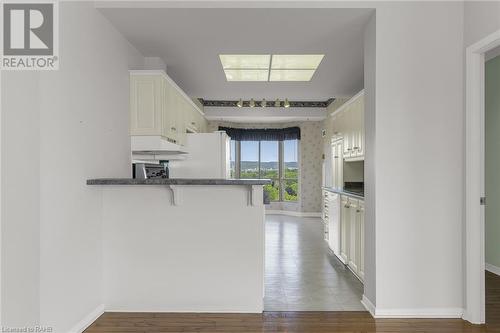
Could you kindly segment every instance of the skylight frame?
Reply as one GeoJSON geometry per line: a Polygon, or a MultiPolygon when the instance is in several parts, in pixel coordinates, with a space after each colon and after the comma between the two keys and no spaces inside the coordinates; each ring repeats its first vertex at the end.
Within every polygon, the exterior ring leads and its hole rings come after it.
{"type": "Polygon", "coordinates": [[[317,69],[324,58],[324,54],[219,54],[219,57],[227,82],[308,82],[312,80],[317,69]],[[237,72],[243,74],[238,77],[237,72]],[[263,78],[267,75],[267,79],[263,78]]]}

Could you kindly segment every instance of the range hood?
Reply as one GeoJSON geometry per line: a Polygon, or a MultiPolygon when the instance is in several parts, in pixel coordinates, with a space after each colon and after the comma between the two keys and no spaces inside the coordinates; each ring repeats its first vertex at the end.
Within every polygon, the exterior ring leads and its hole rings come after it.
{"type": "Polygon", "coordinates": [[[184,147],[175,143],[171,142],[160,136],[131,136],[131,147],[133,160],[159,160],[180,159],[184,159],[183,155],[188,153],[184,147]]]}

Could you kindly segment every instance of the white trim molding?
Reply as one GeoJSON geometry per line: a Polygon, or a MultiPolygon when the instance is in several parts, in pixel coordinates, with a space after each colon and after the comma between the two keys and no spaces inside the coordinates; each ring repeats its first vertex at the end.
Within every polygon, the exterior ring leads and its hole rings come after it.
{"type": "Polygon", "coordinates": [[[377,309],[375,305],[363,294],[361,302],[368,312],[375,318],[387,318],[391,319],[404,318],[420,319],[437,318],[462,318],[463,314],[463,308],[425,308],[403,309],[377,309]]]}
{"type": "Polygon", "coordinates": [[[485,53],[500,46],[500,29],[470,46],[466,50],[466,106],[465,177],[465,241],[463,245],[465,252],[465,306],[463,318],[475,324],[481,324],[485,322],[485,285],[484,278],[485,274],[484,227],[484,207],[480,203],[480,198],[485,195],[484,184],[484,109],[485,105],[484,96],[484,73],[485,53]]]}
{"type": "Polygon", "coordinates": [[[354,102],[359,98],[363,96],[364,96],[365,92],[364,89],[362,90],[353,96],[347,101],[339,107],[333,111],[330,115],[331,116],[333,116],[341,112],[354,102]]]}
{"type": "Polygon", "coordinates": [[[374,318],[404,318],[425,319],[436,318],[440,319],[455,318],[462,318],[463,312],[463,308],[433,308],[411,309],[379,309],[375,308],[375,314],[374,318]]]}
{"type": "Polygon", "coordinates": [[[266,209],[265,214],[268,215],[283,215],[299,217],[322,217],[322,213],[320,212],[302,212],[298,211],[278,210],[274,210],[266,209]]]}
{"type": "Polygon", "coordinates": [[[81,333],[85,331],[89,326],[103,314],[105,308],[103,304],[101,304],[95,309],[86,316],[72,328],[69,332],[70,333],[81,333]]]}
{"type": "Polygon", "coordinates": [[[363,294],[361,302],[362,304],[366,309],[372,316],[372,317],[376,317],[375,316],[376,309],[373,303],[363,294]]]}
{"type": "Polygon", "coordinates": [[[494,265],[487,263],[485,265],[485,269],[490,272],[492,273],[500,276],[500,267],[498,267],[494,265]]]}

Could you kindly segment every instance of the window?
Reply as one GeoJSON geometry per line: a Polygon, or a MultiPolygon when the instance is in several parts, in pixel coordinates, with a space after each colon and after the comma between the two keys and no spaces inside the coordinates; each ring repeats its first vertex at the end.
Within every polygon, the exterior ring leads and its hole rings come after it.
{"type": "Polygon", "coordinates": [[[285,201],[297,201],[298,195],[298,140],[287,140],[283,142],[283,170],[284,178],[283,176],[284,183],[283,188],[284,192],[283,197],[285,201]]]}
{"type": "Polygon", "coordinates": [[[298,140],[270,141],[239,141],[231,140],[231,176],[236,178],[249,179],[264,178],[272,180],[272,184],[265,185],[264,188],[268,195],[271,201],[298,201],[298,140]]]}
{"type": "Polygon", "coordinates": [[[230,177],[232,178],[236,178],[236,142],[233,140],[231,140],[230,143],[230,177]]]}

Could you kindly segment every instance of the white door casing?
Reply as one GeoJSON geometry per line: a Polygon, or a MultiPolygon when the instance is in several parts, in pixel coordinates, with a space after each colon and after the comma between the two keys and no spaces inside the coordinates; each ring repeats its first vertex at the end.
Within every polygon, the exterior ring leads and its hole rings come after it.
{"type": "Polygon", "coordinates": [[[465,178],[465,275],[465,301],[463,318],[473,323],[480,324],[485,322],[485,288],[484,277],[485,273],[484,226],[485,221],[484,208],[480,203],[480,198],[485,195],[484,184],[484,133],[484,115],[485,111],[484,90],[485,77],[484,73],[485,53],[500,46],[500,30],[469,46],[466,50],[466,128],[465,167],[466,171],[465,178]]]}

